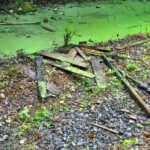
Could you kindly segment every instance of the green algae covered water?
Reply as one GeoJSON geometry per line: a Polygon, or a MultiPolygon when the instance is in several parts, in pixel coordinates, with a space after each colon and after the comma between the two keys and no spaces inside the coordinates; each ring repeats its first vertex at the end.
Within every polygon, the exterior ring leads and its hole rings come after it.
{"type": "Polygon", "coordinates": [[[74,32],[78,35],[73,36],[71,42],[72,43],[76,44],[80,41],[88,41],[89,43],[94,42],[99,42],[121,38],[122,38],[129,34],[135,34],[141,32],[150,32],[150,2],[129,1],[117,3],[112,2],[108,2],[86,3],[79,4],[75,4],[59,5],[52,7],[48,7],[38,8],[35,14],[31,13],[24,15],[19,16],[17,20],[13,17],[8,15],[0,15],[0,22],[6,18],[7,18],[7,22],[32,22],[41,21],[43,25],[52,29],[56,32],[49,32],[43,29],[38,25],[0,25],[0,55],[6,54],[11,56],[15,54],[16,51],[21,49],[28,53],[31,53],[46,49],[53,51],[55,47],[60,46],[64,44],[64,38],[63,40],[65,29],[68,28],[70,32],[74,32]],[[43,23],[43,18],[46,17],[49,19],[49,23],[43,23]],[[71,20],[72,24],[68,24],[68,20],[71,20]]]}

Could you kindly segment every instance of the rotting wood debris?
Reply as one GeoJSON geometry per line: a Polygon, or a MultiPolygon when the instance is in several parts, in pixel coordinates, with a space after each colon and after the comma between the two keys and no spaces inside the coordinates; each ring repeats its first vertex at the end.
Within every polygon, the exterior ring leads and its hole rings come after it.
{"type": "MultiPolygon", "coordinates": [[[[77,47],[77,45],[69,50],[67,54],[63,53],[51,53],[44,51],[34,54],[34,55],[38,56],[38,59],[43,57],[43,63],[39,64],[42,65],[39,67],[37,62],[37,78],[35,77],[36,75],[31,71],[33,70],[28,70],[28,74],[27,72],[27,68],[25,72],[30,76],[35,76],[31,78],[38,80],[37,81],[39,82],[42,78],[42,82],[44,82],[46,86],[43,86],[42,91],[39,83],[38,85],[39,89],[39,94],[42,100],[49,96],[55,96],[59,94],[60,90],[53,83],[45,82],[44,74],[42,71],[40,75],[39,74],[39,70],[41,67],[42,69],[44,64],[48,64],[66,71],[80,75],[89,78],[94,78],[96,82],[98,87],[101,88],[106,86],[105,76],[101,67],[100,63],[104,62],[110,68],[115,71],[117,77],[120,78],[121,82],[123,82],[136,102],[140,105],[149,117],[150,113],[150,109],[136,91],[130,84],[127,80],[127,79],[131,78],[127,75],[124,75],[119,69],[119,71],[110,64],[116,60],[111,58],[123,59],[122,58],[122,56],[112,54],[113,48],[112,50],[108,50],[105,48],[98,48],[85,45],[87,44],[80,45],[80,43],[77,47]],[[93,72],[89,70],[90,65],[91,65],[93,72]],[[50,93],[48,94],[46,93],[47,89],[50,93]],[[97,56],[101,56],[98,59],[97,56]],[[41,79],[38,77],[39,75],[41,79]],[[110,58],[107,57],[112,57],[110,58]]],[[[150,40],[144,40],[136,42],[135,42],[127,44],[120,49],[123,49],[129,47],[135,46],[146,42],[150,40]]],[[[144,84],[134,81],[133,80],[134,84],[136,82],[137,86],[141,87],[146,90],[147,94],[148,93],[150,92],[150,85],[148,84],[144,84]]],[[[132,82],[132,79],[128,80],[130,81],[131,80],[132,82]]],[[[118,49],[118,47],[115,48],[118,49]]]]}

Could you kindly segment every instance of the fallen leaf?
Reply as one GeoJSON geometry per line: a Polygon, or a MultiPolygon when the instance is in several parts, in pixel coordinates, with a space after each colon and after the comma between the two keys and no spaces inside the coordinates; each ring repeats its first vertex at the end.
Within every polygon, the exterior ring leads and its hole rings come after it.
{"type": "Polygon", "coordinates": [[[83,108],[81,108],[80,107],[79,112],[82,112],[83,110],[83,108]]]}
{"type": "Polygon", "coordinates": [[[120,111],[128,113],[130,113],[130,111],[126,109],[121,109],[120,111]]]}
{"type": "Polygon", "coordinates": [[[96,136],[94,133],[90,132],[89,131],[88,136],[89,138],[94,139],[96,136]]]}
{"type": "Polygon", "coordinates": [[[36,135],[34,137],[34,141],[38,141],[36,140],[40,139],[41,135],[40,133],[36,133],[36,135]]]}
{"type": "Polygon", "coordinates": [[[144,100],[148,97],[145,95],[143,95],[142,98],[144,100]]]}
{"type": "Polygon", "coordinates": [[[92,111],[96,110],[95,109],[95,105],[92,105],[91,108],[92,111]]]}
{"type": "Polygon", "coordinates": [[[63,134],[62,130],[58,130],[57,132],[60,136],[61,135],[63,134]]]}
{"type": "Polygon", "coordinates": [[[146,133],[143,135],[147,138],[150,138],[150,133],[146,133]]]}
{"type": "Polygon", "coordinates": [[[127,115],[130,119],[137,120],[137,115],[135,114],[129,114],[131,115],[127,115]]]}
{"type": "Polygon", "coordinates": [[[0,93],[0,98],[5,99],[5,95],[2,93],[0,93]]]}

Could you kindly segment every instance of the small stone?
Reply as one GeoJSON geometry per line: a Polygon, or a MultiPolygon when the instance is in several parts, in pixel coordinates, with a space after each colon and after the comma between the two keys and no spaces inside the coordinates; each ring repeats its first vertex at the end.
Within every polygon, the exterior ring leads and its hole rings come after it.
{"type": "Polygon", "coordinates": [[[130,128],[125,129],[128,131],[129,131],[133,130],[130,128]]]}
{"type": "Polygon", "coordinates": [[[129,122],[131,124],[132,124],[136,121],[130,119],[129,122]]]}
{"type": "Polygon", "coordinates": [[[62,142],[61,141],[63,140],[59,137],[55,136],[52,138],[56,141],[62,142]]]}
{"type": "Polygon", "coordinates": [[[39,131],[43,131],[44,129],[45,128],[41,125],[39,128],[39,131]]]}
{"type": "Polygon", "coordinates": [[[22,139],[21,141],[20,139],[20,144],[24,144],[26,140],[27,139],[22,139]]]}
{"type": "Polygon", "coordinates": [[[5,99],[5,95],[2,93],[0,93],[0,98],[5,99]]]}
{"type": "Polygon", "coordinates": [[[0,138],[0,142],[4,142],[4,139],[2,138],[0,138]]]}
{"type": "Polygon", "coordinates": [[[81,146],[84,145],[84,142],[79,141],[77,144],[77,146],[81,146]]]}
{"type": "Polygon", "coordinates": [[[75,147],[76,145],[73,141],[71,144],[75,147]]]}
{"type": "Polygon", "coordinates": [[[125,135],[130,138],[131,136],[132,138],[132,133],[130,132],[126,132],[125,135]]]}
{"type": "Polygon", "coordinates": [[[3,141],[4,140],[8,139],[9,136],[8,135],[4,135],[3,137],[3,141]]]}

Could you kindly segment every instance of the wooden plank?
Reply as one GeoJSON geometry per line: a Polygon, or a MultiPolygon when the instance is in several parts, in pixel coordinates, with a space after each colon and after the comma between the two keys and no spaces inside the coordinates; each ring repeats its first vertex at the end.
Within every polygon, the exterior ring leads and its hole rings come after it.
{"type": "Polygon", "coordinates": [[[80,62],[80,63],[73,60],[69,58],[64,57],[59,54],[55,54],[46,52],[42,52],[38,54],[40,54],[40,55],[50,58],[57,60],[59,60],[63,62],[66,62],[79,67],[86,68],[87,68],[88,64],[84,62],[80,62]]]}
{"type": "Polygon", "coordinates": [[[85,61],[88,61],[90,59],[83,53],[84,52],[79,49],[81,48],[76,47],[75,48],[80,55],[82,56],[85,61]]]}
{"type": "Polygon", "coordinates": [[[75,58],[77,53],[76,49],[72,48],[73,49],[70,49],[69,53],[67,55],[68,58],[73,59],[75,58]]]}
{"type": "MultiPolygon", "coordinates": [[[[58,95],[60,93],[60,89],[57,87],[52,83],[48,81],[46,81],[46,85],[47,91],[48,91],[53,94],[58,95]]],[[[19,68],[23,70],[25,74],[26,74],[31,78],[34,80],[36,80],[36,73],[29,68],[27,68],[27,67],[22,65],[22,66],[19,68]]]]}
{"type": "Polygon", "coordinates": [[[94,78],[95,76],[95,75],[89,72],[85,71],[82,70],[75,67],[71,66],[68,64],[63,64],[61,63],[48,60],[44,60],[45,65],[46,64],[50,64],[51,65],[59,68],[67,71],[81,75],[89,78],[94,78]]]}
{"type": "Polygon", "coordinates": [[[44,70],[43,61],[43,57],[41,56],[39,56],[36,61],[37,71],[37,79],[38,85],[39,95],[42,100],[43,101],[46,97],[46,82],[44,76],[44,70]]]}
{"type": "Polygon", "coordinates": [[[104,74],[103,75],[102,69],[100,63],[98,59],[91,59],[91,62],[94,74],[95,74],[95,79],[98,87],[100,87],[104,86],[105,88],[106,84],[104,74]]]}
{"type": "Polygon", "coordinates": [[[82,47],[81,50],[87,52],[95,54],[103,54],[105,52],[98,51],[91,49],[82,47]]]}

